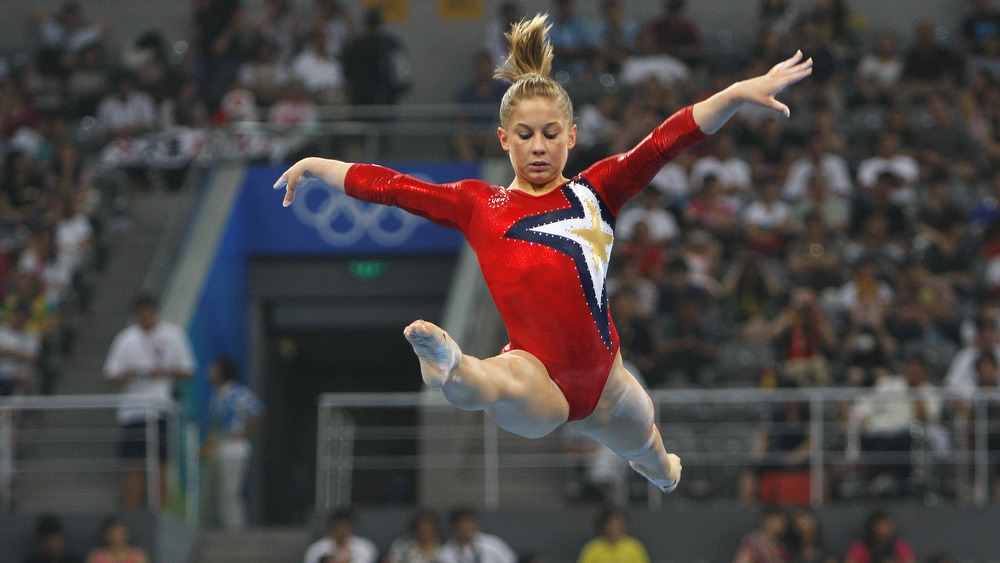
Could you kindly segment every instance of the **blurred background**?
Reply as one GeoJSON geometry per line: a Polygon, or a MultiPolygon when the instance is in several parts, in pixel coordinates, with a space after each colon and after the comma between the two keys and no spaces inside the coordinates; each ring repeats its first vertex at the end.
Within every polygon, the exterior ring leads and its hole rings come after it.
{"type": "Polygon", "coordinates": [[[61,3],[21,0],[3,3],[0,44],[0,562],[89,560],[258,561],[592,561],[608,550],[619,561],[625,533],[654,561],[998,561],[1000,551],[1000,190],[1000,7],[990,0],[519,1],[473,0],[95,0],[61,3]],[[566,176],[633,146],[669,115],[801,51],[814,60],[814,75],[778,96],[792,109],[789,120],[763,108],[744,108],[717,135],[672,161],[618,217],[608,292],[625,359],[649,387],[665,442],[685,463],[679,490],[662,496],[612,453],[566,430],[536,441],[518,438],[422,389],[416,360],[400,331],[417,317],[443,325],[470,355],[494,356],[508,339],[462,236],[398,210],[359,203],[318,182],[303,186],[288,210],[271,186],[289,164],[306,155],[377,163],[439,183],[474,177],[505,187],[513,175],[496,138],[498,104],[507,86],[491,77],[506,55],[503,30],[540,10],[550,14],[555,76],[573,98],[579,135],[566,176]]]}

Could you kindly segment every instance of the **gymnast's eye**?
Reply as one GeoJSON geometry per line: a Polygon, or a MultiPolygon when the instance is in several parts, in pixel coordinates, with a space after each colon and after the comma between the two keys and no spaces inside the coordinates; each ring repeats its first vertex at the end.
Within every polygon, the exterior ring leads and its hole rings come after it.
{"type": "Polygon", "coordinates": [[[530,139],[532,135],[531,133],[520,133],[519,136],[521,139],[526,140],[530,139]]]}
{"type": "Polygon", "coordinates": [[[558,133],[553,133],[548,132],[544,134],[547,139],[555,139],[558,135],[558,133]]]}

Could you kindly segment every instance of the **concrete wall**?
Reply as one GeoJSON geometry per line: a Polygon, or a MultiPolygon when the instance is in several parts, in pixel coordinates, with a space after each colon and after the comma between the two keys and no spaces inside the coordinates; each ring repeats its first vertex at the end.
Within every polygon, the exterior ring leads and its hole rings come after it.
{"type": "MultiPolygon", "coordinates": [[[[478,21],[444,22],[437,15],[438,0],[409,0],[409,19],[389,24],[389,30],[400,37],[411,53],[417,81],[407,100],[412,102],[427,103],[449,101],[470,75],[472,54],[482,45],[485,20],[493,17],[501,0],[482,0],[484,18],[478,21]]],[[[147,29],[159,29],[171,42],[187,39],[192,0],[87,0],[82,3],[86,14],[107,23],[113,49],[126,44],[147,29]]],[[[873,22],[871,28],[887,27],[897,30],[905,39],[916,21],[931,19],[952,30],[970,3],[963,0],[856,0],[851,3],[856,12],[873,22]]],[[[689,3],[688,14],[698,23],[708,46],[718,46],[720,36],[732,36],[734,49],[745,44],[754,27],[758,1],[700,0],[689,3]]],[[[29,50],[33,47],[32,16],[39,7],[58,6],[59,2],[52,0],[7,0],[2,3],[3,17],[0,23],[0,52],[7,53],[29,50]]],[[[656,16],[662,3],[655,0],[622,0],[629,16],[640,23],[656,16]]],[[[587,18],[596,17],[601,0],[578,0],[578,13],[587,18]]],[[[526,12],[546,11],[552,4],[551,0],[519,0],[526,12]]],[[[242,0],[252,19],[260,10],[264,0],[242,0]]],[[[311,0],[292,0],[303,18],[310,12],[311,0]]],[[[343,0],[356,14],[360,12],[361,0],[343,0]]],[[[816,0],[800,0],[792,3],[805,9],[814,4],[816,0]]]]}

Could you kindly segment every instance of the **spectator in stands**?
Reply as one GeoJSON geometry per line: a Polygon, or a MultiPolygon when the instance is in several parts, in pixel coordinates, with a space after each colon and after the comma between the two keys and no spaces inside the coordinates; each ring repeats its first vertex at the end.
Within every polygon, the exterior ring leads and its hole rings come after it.
{"type": "Polygon", "coordinates": [[[195,5],[189,56],[191,60],[190,73],[198,83],[200,96],[213,111],[236,77],[241,58],[240,31],[246,17],[246,12],[241,6],[240,0],[198,0],[195,5]]]}
{"type": "Polygon", "coordinates": [[[7,153],[3,177],[0,181],[0,223],[8,227],[20,225],[35,225],[48,208],[51,198],[46,175],[46,168],[25,152],[15,150],[7,153]]]}
{"type": "Polygon", "coordinates": [[[100,535],[101,546],[90,551],[87,557],[86,563],[149,563],[150,559],[144,549],[129,544],[129,531],[123,520],[117,517],[108,517],[101,526],[100,535]]]}
{"type": "Polygon", "coordinates": [[[732,304],[732,308],[737,314],[736,320],[743,321],[754,318],[772,318],[778,310],[779,301],[784,294],[782,284],[771,262],[752,250],[741,249],[737,254],[722,281],[721,296],[732,304]]]}
{"type": "Polygon", "coordinates": [[[490,53],[494,68],[504,66],[509,53],[509,45],[505,35],[511,29],[511,25],[523,17],[524,13],[517,2],[507,1],[499,4],[495,17],[490,19],[484,27],[483,38],[483,48],[490,53]]]}
{"type": "Polygon", "coordinates": [[[880,243],[883,236],[887,236],[895,242],[909,234],[909,222],[905,206],[893,200],[893,192],[902,185],[902,180],[893,171],[885,170],[879,174],[874,185],[853,199],[850,234],[856,238],[865,238],[865,231],[877,240],[870,241],[868,252],[872,252],[875,244],[880,243]],[[871,219],[877,215],[883,224],[871,225],[871,219]]]}
{"type": "MultiPolygon", "coordinates": [[[[741,502],[748,505],[760,500],[762,491],[760,486],[762,479],[785,473],[802,473],[806,471],[812,443],[809,431],[809,407],[803,400],[787,399],[776,405],[766,418],[759,423],[755,429],[751,453],[752,466],[741,470],[738,478],[737,495],[741,502]]],[[[780,500],[776,498],[763,499],[772,502],[780,500]]]]}
{"type": "Polygon", "coordinates": [[[153,100],[150,95],[136,88],[136,79],[131,73],[122,71],[113,80],[113,91],[101,100],[97,112],[98,125],[107,137],[111,138],[132,137],[151,131],[155,127],[156,114],[153,100]]]}
{"type": "MultiPolygon", "coordinates": [[[[978,417],[974,400],[977,391],[996,391],[1000,386],[1000,372],[998,356],[992,352],[981,352],[976,358],[972,368],[974,379],[971,386],[959,385],[946,380],[946,386],[957,398],[951,406],[953,413],[958,440],[964,450],[970,450],[975,446],[975,435],[976,431],[974,423],[978,417]]],[[[996,451],[1000,446],[1000,430],[991,424],[988,428],[986,448],[990,451],[996,451]]],[[[995,421],[1000,414],[1000,405],[994,399],[986,402],[986,416],[988,420],[995,421]]],[[[983,495],[985,499],[986,491],[978,491],[974,496],[983,495]]]]}
{"type": "Polygon", "coordinates": [[[35,364],[40,348],[39,337],[27,328],[30,314],[27,306],[22,306],[13,310],[0,326],[0,396],[31,394],[35,391],[35,364]]]}
{"type": "Polygon", "coordinates": [[[96,43],[83,50],[80,54],[80,63],[74,67],[67,80],[67,93],[72,115],[78,117],[96,114],[98,106],[107,93],[108,72],[103,59],[104,55],[101,45],[96,43]]]}
{"type": "Polygon", "coordinates": [[[248,387],[239,382],[239,368],[235,361],[229,358],[219,358],[209,367],[209,377],[214,389],[209,411],[209,447],[211,458],[216,465],[218,490],[218,512],[224,528],[228,530],[238,530],[246,527],[247,521],[243,491],[252,452],[251,438],[263,416],[263,405],[248,387]]]}
{"type": "Polygon", "coordinates": [[[18,270],[12,274],[12,283],[3,300],[3,318],[5,319],[15,310],[22,307],[28,308],[30,315],[27,327],[41,338],[48,332],[58,327],[58,314],[53,304],[45,297],[39,277],[31,272],[18,270]]]}
{"type": "MultiPolygon", "coordinates": [[[[921,353],[910,353],[904,362],[902,375],[891,375],[886,371],[874,381],[871,391],[860,395],[853,404],[850,415],[851,423],[848,451],[848,460],[857,460],[860,455],[865,467],[865,474],[871,493],[877,496],[915,492],[917,484],[912,481],[911,450],[914,444],[913,429],[917,426],[928,430],[928,434],[940,440],[941,434],[937,426],[941,420],[942,404],[934,386],[929,382],[929,366],[921,353]]],[[[934,449],[932,443],[927,449],[934,449]]]]}
{"type": "Polygon", "coordinates": [[[779,198],[780,187],[777,178],[763,178],[759,184],[756,197],[742,209],[743,237],[748,247],[766,256],[784,256],[787,242],[793,226],[793,218],[791,208],[779,198]]]}
{"type": "Polygon", "coordinates": [[[23,559],[23,563],[82,563],[82,559],[69,548],[62,522],[58,517],[52,514],[44,514],[37,519],[35,527],[35,537],[37,544],[31,552],[23,559]]]}
{"type": "Polygon", "coordinates": [[[251,26],[256,41],[263,41],[275,46],[275,58],[279,63],[286,64],[290,61],[297,46],[296,42],[300,34],[298,21],[293,4],[290,0],[266,0],[264,7],[251,26]]]}
{"type": "Polygon", "coordinates": [[[975,158],[976,147],[964,123],[955,114],[953,103],[940,94],[931,94],[928,98],[926,107],[931,117],[930,121],[915,130],[914,146],[918,151],[920,162],[947,169],[958,176],[969,175],[968,169],[975,158]]]}
{"type": "Polygon", "coordinates": [[[908,543],[898,536],[895,521],[888,513],[878,510],[868,516],[862,530],[862,537],[854,542],[848,550],[845,563],[873,563],[891,561],[898,563],[916,563],[915,553],[908,543]]]}
{"type": "Polygon", "coordinates": [[[494,69],[492,56],[486,51],[480,51],[474,57],[474,69],[471,82],[462,87],[454,101],[470,108],[470,113],[459,116],[458,121],[461,125],[453,140],[455,150],[459,158],[464,161],[474,161],[496,152],[495,130],[493,126],[495,119],[495,109],[502,99],[506,89],[505,85],[493,77],[494,69]],[[491,111],[484,111],[482,107],[490,107],[491,111]]]}
{"type": "MultiPolygon", "coordinates": [[[[144,293],[137,296],[133,302],[133,311],[136,321],[118,333],[112,343],[104,365],[104,377],[120,384],[123,393],[134,396],[171,402],[175,383],[191,377],[195,367],[191,347],[186,335],[179,326],[159,320],[158,303],[153,296],[144,293]]],[[[160,507],[167,501],[167,421],[160,412],[147,413],[145,408],[136,408],[125,405],[118,410],[117,420],[123,432],[118,454],[126,460],[123,501],[126,509],[139,509],[142,505],[145,488],[145,461],[147,446],[147,420],[157,426],[158,446],[160,507]]]]}
{"type": "Polygon", "coordinates": [[[893,359],[898,348],[896,340],[891,336],[886,326],[886,316],[889,303],[882,300],[876,291],[859,292],[857,304],[847,312],[847,329],[841,341],[841,354],[848,384],[858,386],[867,386],[892,367],[893,359]]]}
{"type": "Polygon", "coordinates": [[[616,228],[618,236],[628,240],[632,240],[636,225],[642,223],[646,225],[650,240],[655,244],[662,244],[677,239],[680,235],[680,229],[674,216],[664,208],[660,202],[660,195],[655,189],[647,187],[642,193],[639,205],[630,206],[621,213],[618,219],[616,228]]]}
{"type": "MultiPolygon", "coordinates": [[[[330,58],[326,53],[325,34],[318,30],[310,32],[305,48],[292,61],[292,77],[303,85],[312,98],[321,103],[338,103],[344,101],[344,92],[348,84],[345,80],[345,71],[339,60],[330,58]]],[[[384,64],[379,61],[371,60],[371,64],[384,64]]]]}
{"type": "Polygon", "coordinates": [[[398,39],[384,30],[382,15],[380,9],[369,9],[365,15],[365,32],[345,45],[342,58],[350,103],[357,105],[384,104],[394,104],[410,87],[411,79],[409,62],[403,46],[398,39]]]}
{"type": "Polygon", "coordinates": [[[788,520],[786,515],[780,508],[769,507],[762,510],[760,514],[758,527],[744,536],[734,558],[734,563],[784,563],[789,561],[787,549],[782,539],[788,528],[788,520]]]}
{"type": "Polygon", "coordinates": [[[995,8],[993,0],[972,0],[972,10],[963,17],[961,25],[961,31],[964,50],[968,53],[978,54],[985,52],[987,42],[992,39],[1000,39],[1000,12],[995,8]]]}
{"type": "Polygon", "coordinates": [[[598,537],[590,540],[583,547],[577,559],[577,563],[601,563],[612,561],[619,563],[649,563],[650,559],[646,550],[641,541],[627,534],[627,517],[622,510],[615,508],[609,508],[602,512],[597,522],[598,537]]]}
{"type": "MultiPolygon", "coordinates": [[[[883,172],[888,171],[903,183],[899,189],[910,189],[918,181],[920,172],[917,160],[901,149],[899,136],[894,133],[883,133],[878,140],[878,146],[876,154],[861,161],[858,166],[857,178],[859,186],[869,189],[873,187],[883,172]]],[[[901,203],[912,203],[911,199],[901,203]]]]}
{"type": "Polygon", "coordinates": [[[36,13],[36,25],[38,36],[38,69],[44,74],[53,74],[64,75],[76,65],[76,57],[84,49],[102,41],[105,29],[104,23],[89,20],[84,16],[79,2],[67,1],[56,11],[41,9],[36,13]]]}
{"type": "Polygon", "coordinates": [[[256,99],[261,105],[269,106],[276,101],[282,88],[290,82],[291,78],[287,63],[280,62],[277,57],[277,50],[274,43],[263,37],[258,37],[251,48],[250,59],[240,65],[237,76],[238,83],[254,93],[256,99]]]}
{"type": "Polygon", "coordinates": [[[812,136],[806,146],[805,154],[791,164],[789,169],[781,192],[784,198],[795,202],[806,195],[810,179],[815,175],[819,174],[825,177],[827,187],[831,193],[841,197],[851,197],[853,189],[850,172],[847,162],[842,155],[829,151],[822,139],[818,136],[812,136]]]}
{"type": "Polygon", "coordinates": [[[837,346],[837,338],[825,314],[819,305],[816,294],[812,289],[798,286],[793,292],[788,307],[771,323],[771,335],[782,359],[781,374],[783,379],[799,386],[826,385],[830,380],[831,374],[826,354],[837,346]]]}
{"type": "Polygon", "coordinates": [[[17,266],[17,270],[28,272],[36,276],[42,281],[45,297],[53,306],[58,307],[71,283],[72,273],[69,269],[69,264],[57,254],[54,237],[54,229],[50,226],[44,226],[32,230],[26,246],[19,255],[17,266]]]}
{"type": "Polygon", "coordinates": [[[898,39],[894,31],[884,30],[879,32],[875,41],[875,51],[863,55],[858,63],[851,101],[853,105],[866,105],[871,104],[884,106],[889,104],[898,92],[896,91],[903,73],[903,62],[898,49],[898,39]]]}
{"type": "Polygon", "coordinates": [[[579,75],[585,70],[592,59],[593,54],[592,35],[587,25],[576,13],[576,0],[555,0],[551,18],[551,29],[547,33],[555,54],[555,59],[553,63],[555,71],[563,70],[573,75],[579,75]]]}
{"type": "Polygon", "coordinates": [[[180,73],[172,61],[164,38],[161,33],[155,30],[148,30],[140,35],[135,42],[125,53],[123,58],[126,67],[136,78],[136,83],[139,88],[161,98],[172,83],[180,79],[180,73]]]}
{"type": "Polygon", "coordinates": [[[698,226],[707,230],[723,242],[730,239],[734,233],[736,211],[732,204],[722,195],[722,188],[718,176],[708,175],[703,180],[703,184],[697,195],[689,201],[685,210],[686,221],[693,226],[698,226]]]}
{"type": "Polygon", "coordinates": [[[914,42],[904,57],[903,79],[915,84],[919,88],[935,85],[948,88],[961,82],[964,72],[964,60],[941,42],[936,32],[937,24],[929,21],[921,21],[916,26],[914,34],[914,42]]]}
{"type": "Polygon", "coordinates": [[[657,344],[658,367],[646,377],[651,386],[666,384],[675,385],[680,381],[689,385],[704,386],[709,384],[715,379],[711,369],[718,357],[717,335],[702,305],[696,301],[684,300],[677,304],[674,312],[665,323],[661,337],[657,344]]]}
{"type": "Polygon", "coordinates": [[[601,4],[599,19],[593,32],[595,39],[595,47],[600,56],[606,60],[613,72],[617,72],[626,57],[637,50],[637,39],[639,27],[636,22],[627,16],[621,2],[617,0],[604,0],[601,4]]]}
{"type": "Polygon", "coordinates": [[[832,235],[839,230],[828,226],[824,221],[821,209],[813,208],[805,214],[800,234],[792,239],[787,255],[787,264],[793,285],[808,287],[818,292],[831,287],[838,287],[843,281],[841,277],[842,259],[842,248],[841,239],[832,235]]]}
{"type": "Polygon", "coordinates": [[[195,81],[189,78],[181,80],[176,84],[170,86],[175,89],[173,94],[161,102],[159,109],[159,121],[164,130],[170,130],[177,127],[200,129],[208,127],[210,120],[208,108],[203,100],[198,97],[198,87],[195,81]]]}
{"type": "Polygon", "coordinates": [[[21,128],[25,128],[37,131],[42,124],[42,115],[26,92],[12,80],[0,81],[0,131],[6,139],[11,139],[21,128]]]}
{"type": "Polygon", "coordinates": [[[317,106],[309,96],[299,81],[291,81],[281,91],[279,97],[271,107],[268,113],[268,123],[272,130],[279,132],[288,132],[307,131],[318,123],[319,119],[317,106]]]}
{"type": "Polygon", "coordinates": [[[314,0],[314,12],[310,19],[313,30],[318,29],[324,34],[324,44],[327,50],[326,55],[332,59],[337,59],[341,57],[344,45],[350,41],[357,33],[356,25],[349,10],[345,9],[342,2],[338,0],[314,0]]]}
{"type": "Polygon", "coordinates": [[[699,31],[695,22],[686,16],[684,12],[686,2],[682,0],[663,0],[663,13],[655,19],[646,24],[646,29],[650,30],[657,40],[659,52],[668,53],[690,63],[696,61],[701,54],[702,43],[699,31]]]}
{"type": "Polygon", "coordinates": [[[752,175],[749,163],[735,154],[735,139],[732,133],[726,132],[717,135],[713,138],[714,146],[712,152],[695,161],[691,170],[691,185],[697,188],[701,187],[706,176],[713,175],[718,178],[722,191],[734,207],[739,207],[741,200],[750,196],[752,175]]]}
{"type": "Polygon", "coordinates": [[[417,509],[410,521],[408,534],[393,541],[390,545],[384,563],[439,563],[442,547],[440,537],[440,522],[436,513],[425,509],[417,509]]]}
{"type": "MultiPolygon", "coordinates": [[[[614,312],[614,318],[619,337],[620,347],[627,352],[630,359],[640,373],[649,373],[654,366],[656,343],[651,324],[650,316],[642,310],[640,291],[644,284],[651,284],[648,279],[634,275],[634,285],[624,285],[614,290],[610,299],[614,312]]],[[[627,270],[638,273],[634,266],[626,266],[627,270]]],[[[634,265],[634,261],[628,264],[634,265]]]]}
{"type": "Polygon", "coordinates": [[[895,338],[903,342],[911,340],[921,341],[927,338],[945,337],[954,342],[958,342],[958,328],[959,322],[956,297],[951,285],[937,277],[929,275],[922,263],[917,260],[909,260],[900,268],[896,283],[893,303],[887,320],[890,331],[895,338]]]}
{"type": "Polygon", "coordinates": [[[320,563],[327,558],[336,563],[375,563],[377,559],[377,547],[368,539],[355,534],[355,523],[353,512],[348,509],[338,509],[328,518],[326,535],[308,547],[302,563],[320,563]]]}
{"type": "Polygon", "coordinates": [[[438,560],[442,563],[516,563],[516,555],[502,539],[496,536],[480,532],[476,515],[471,509],[460,508],[453,511],[450,516],[451,536],[443,546],[438,560]]]}
{"type": "Polygon", "coordinates": [[[637,53],[626,57],[621,65],[620,79],[623,84],[637,90],[648,82],[652,80],[665,87],[676,86],[688,79],[690,75],[690,69],[683,61],[667,52],[660,50],[657,37],[652,29],[646,28],[639,33],[637,53]]]}
{"type": "Polygon", "coordinates": [[[790,516],[788,530],[785,539],[789,555],[789,563],[837,563],[837,558],[830,553],[824,545],[819,519],[814,511],[807,508],[799,508],[794,510],[790,516]]]}

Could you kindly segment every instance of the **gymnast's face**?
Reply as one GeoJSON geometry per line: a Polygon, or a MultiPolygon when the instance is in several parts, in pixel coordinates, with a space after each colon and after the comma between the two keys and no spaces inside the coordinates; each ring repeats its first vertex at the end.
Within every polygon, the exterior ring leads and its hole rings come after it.
{"type": "Polygon", "coordinates": [[[502,127],[498,129],[498,135],[503,149],[509,153],[516,179],[512,186],[529,193],[540,195],[564,183],[563,171],[568,158],[568,152],[576,143],[576,125],[571,123],[553,100],[542,97],[521,100],[514,109],[506,129],[502,127]]]}

